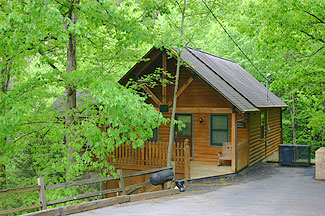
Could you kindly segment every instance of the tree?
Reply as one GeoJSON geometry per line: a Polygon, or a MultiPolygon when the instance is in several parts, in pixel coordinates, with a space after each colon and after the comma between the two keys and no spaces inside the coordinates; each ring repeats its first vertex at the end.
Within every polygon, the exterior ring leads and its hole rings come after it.
{"type": "MultiPolygon", "coordinates": [[[[209,14],[206,8],[200,4],[200,1],[194,0],[189,1],[183,0],[183,2],[175,1],[168,1],[168,6],[170,9],[171,13],[165,14],[158,16],[158,20],[156,24],[156,34],[157,36],[156,47],[163,47],[171,52],[168,54],[177,58],[174,87],[172,112],[170,126],[169,140],[167,160],[167,164],[171,165],[172,152],[174,139],[175,138],[174,129],[176,123],[180,129],[182,126],[182,122],[175,120],[175,116],[177,104],[177,96],[179,76],[181,66],[185,66],[181,58],[182,50],[191,43],[192,43],[195,37],[199,37],[206,20],[209,14]]],[[[214,5],[215,0],[208,3],[214,5]]]]}
{"type": "MultiPolygon", "coordinates": [[[[49,166],[54,166],[61,176],[65,172],[73,178],[88,170],[102,168],[104,175],[108,175],[113,168],[103,158],[108,157],[110,152],[123,143],[131,143],[135,147],[143,146],[143,141],[152,135],[152,129],[164,120],[161,114],[157,113],[153,107],[143,103],[143,99],[131,90],[127,90],[115,83],[116,73],[120,73],[124,61],[134,61],[136,56],[128,54],[144,46],[143,40],[149,40],[149,33],[143,23],[149,23],[151,18],[146,15],[152,11],[145,9],[141,1],[124,1],[120,3],[113,1],[35,1],[26,2],[18,1],[2,1],[1,21],[6,31],[2,32],[13,56],[21,56],[19,59],[37,62],[33,67],[14,73],[15,87],[7,95],[1,94],[1,101],[6,102],[7,109],[1,114],[1,137],[11,137],[7,143],[1,143],[0,150],[4,154],[1,158],[2,163],[8,163],[11,157],[18,152],[23,152],[32,147],[35,163],[40,165],[37,175],[52,176],[51,171],[44,166],[44,154],[51,158],[49,166]],[[50,108],[56,96],[60,95],[64,89],[66,93],[64,97],[66,110],[58,113],[50,108]],[[77,106],[76,90],[82,90],[89,95],[84,97],[85,104],[77,106]],[[97,125],[108,127],[107,131],[101,131],[97,125]],[[95,157],[102,159],[100,164],[91,160],[95,157]],[[85,145],[91,147],[84,152],[85,145]],[[143,122],[143,116],[148,120],[143,122]]],[[[12,68],[16,69],[20,62],[16,60],[12,68]]],[[[2,61],[1,65],[4,69],[6,61],[2,61]]]]}
{"type": "Polygon", "coordinates": [[[205,29],[202,39],[194,42],[201,44],[206,50],[221,56],[234,60],[249,71],[261,82],[265,84],[265,74],[273,73],[270,89],[284,100],[290,107],[283,112],[283,134],[285,143],[295,143],[294,138],[296,136],[296,142],[302,144],[311,144],[313,149],[317,149],[324,141],[324,128],[321,122],[324,117],[323,107],[324,103],[324,96],[322,76],[324,69],[324,21],[322,14],[325,5],[319,1],[283,1],[274,0],[270,1],[244,1],[228,2],[213,9],[218,18],[246,54],[253,62],[259,71],[256,70],[228,37],[220,27],[218,23],[214,20],[209,23],[210,27],[205,29]],[[202,41],[211,41],[208,46],[202,41]],[[217,45],[211,47],[211,43],[217,45]]]}

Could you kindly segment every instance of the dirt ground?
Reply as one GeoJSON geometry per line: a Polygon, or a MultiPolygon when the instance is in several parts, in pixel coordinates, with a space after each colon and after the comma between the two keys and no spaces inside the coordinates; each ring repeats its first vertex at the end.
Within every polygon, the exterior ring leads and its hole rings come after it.
{"type": "Polygon", "coordinates": [[[304,168],[298,167],[283,167],[276,164],[261,164],[254,167],[249,168],[238,174],[220,178],[211,178],[193,181],[188,184],[185,192],[179,195],[150,200],[138,202],[122,204],[77,214],[78,216],[93,215],[197,215],[269,215],[309,215],[325,215],[325,181],[314,180],[315,167],[304,168]]]}

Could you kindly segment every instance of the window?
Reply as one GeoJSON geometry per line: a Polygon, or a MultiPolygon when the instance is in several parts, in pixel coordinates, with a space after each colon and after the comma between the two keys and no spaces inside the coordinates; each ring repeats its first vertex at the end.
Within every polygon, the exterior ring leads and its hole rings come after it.
{"type": "Polygon", "coordinates": [[[158,142],[158,128],[156,128],[151,131],[153,131],[153,135],[151,139],[150,137],[147,141],[154,142],[158,142]]]}
{"type": "Polygon", "coordinates": [[[223,146],[221,145],[225,142],[229,142],[229,116],[227,115],[211,114],[210,119],[210,145],[215,146],[223,146]]]}
{"type": "Polygon", "coordinates": [[[265,129],[264,124],[265,120],[264,115],[263,111],[262,113],[261,111],[261,137],[259,138],[264,139],[264,127],[265,129]]]}

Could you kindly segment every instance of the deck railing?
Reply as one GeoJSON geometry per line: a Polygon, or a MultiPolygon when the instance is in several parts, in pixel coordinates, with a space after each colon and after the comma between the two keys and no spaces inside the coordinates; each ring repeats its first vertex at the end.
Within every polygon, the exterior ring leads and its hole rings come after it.
{"type": "MultiPolygon", "coordinates": [[[[112,163],[122,165],[139,166],[149,168],[162,167],[167,166],[168,142],[145,142],[144,147],[142,148],[138,148],[134,149],[131,145],[122,145],[115,149],[115,151],[110,155],[114,156],[110,159],[112,163]]],[[[173,146],[172,159],[175,163],[176,169],[184,170],[184,142],[174,142],[173,146]]]]}

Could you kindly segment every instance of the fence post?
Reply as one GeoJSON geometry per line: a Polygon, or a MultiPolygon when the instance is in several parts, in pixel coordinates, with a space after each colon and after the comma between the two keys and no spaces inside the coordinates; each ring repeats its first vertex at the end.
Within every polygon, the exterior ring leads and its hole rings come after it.
{"type": "Polygon", "coordinates": [[[42,210],[46,210],[47,208],[46,198],[45,191],[44,179],[41,177],[40,176],[37,180],[38,184],[40,187],[40,191],[39,195],[41,204],[42,204],[42,210]]]}
{"type": "Polygon", "coordinates": [[[184,175],[186,180],[189,180],[190,178],[190,152],[189,139],[185,139],[184,146],[184,175]]]}
{"type": "Polygon", "coordinates": [[[125,195],[126,193],[124,180],[123,175],[122,169],[118,169],[117,172],[117,173],[119,177],[119,186],[122,190],[122,195],[125,195]]]}

